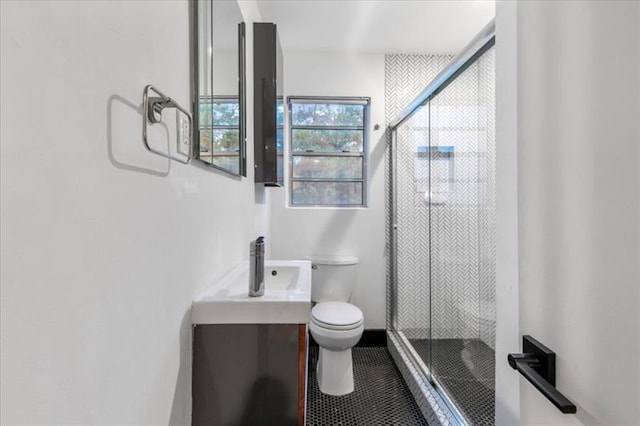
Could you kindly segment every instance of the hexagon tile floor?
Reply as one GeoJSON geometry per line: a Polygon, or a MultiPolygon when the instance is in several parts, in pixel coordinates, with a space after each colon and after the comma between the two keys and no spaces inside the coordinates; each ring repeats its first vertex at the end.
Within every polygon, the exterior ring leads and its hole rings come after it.
{"type": "Polygon", "coordinates": [[[355,389],[353,393],[343,396],[334,396],[322,394],[317,385],[315,368],[317,363],[318,347],[309,347],[307,402],[307,425],[320,426],[349,425],[396,425],[400,426],[427,425],[408,388],[402,378],[390,355],[385,347],[355,347],[352,351],[354,366],[354,375],[355,389]]]}
{"type": "Polygon", "coordinates": [[[411,339],[410,342],[425,364],[429,364],[429,344],[431,343],[431,353],[432,371],[445,391],[456,401],[458,407],[469,423],[475,426],[489,426],[495,423],[494,413],[495,395],[495,353],[486,343],[478,339],[435,339],[431,341],[424,339],[411,339]]]}

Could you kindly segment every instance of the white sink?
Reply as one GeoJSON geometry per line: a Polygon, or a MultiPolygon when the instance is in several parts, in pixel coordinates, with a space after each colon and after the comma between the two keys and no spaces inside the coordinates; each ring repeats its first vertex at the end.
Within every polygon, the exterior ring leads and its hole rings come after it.
{"type": "Polygon", "coordinates": [[[272,260],[265,262],[265,294],[260,297],[248,297],[249,273],[249,262],[245,261],[236,267],[195,298],[192,307],[192,324],[236,324],[277,323],[296,324],[307,323],[311,307],[311,262],[302,260],[298,261],[272,260]]]}

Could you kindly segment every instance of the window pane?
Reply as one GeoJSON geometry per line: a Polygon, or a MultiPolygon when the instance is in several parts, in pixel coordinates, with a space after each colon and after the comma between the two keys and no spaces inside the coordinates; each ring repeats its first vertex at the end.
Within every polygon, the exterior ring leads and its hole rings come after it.
{"type": "Polygon", "coordinates": [[[240,160],[237,142],[238,138],[238,130],[208,129],[200,130],[200,148],[199,159],[205,162],[221,167],[234,173],[239,173],[240,160]]]}
{"type": "Polygon", "coordinates": [[[276,125],[280,127],[284,125],[284,104],[282,100],[278,100],[276,103],[276,125]]]}
{"type": "Polygon", "coordinates": [[[284,151],[284,132],[282,128],[277,128],[276,131],[276,149],[279,153],[284,151]]]}
{"type": "Polygon", "coordinates": [[[200,130],[200,152],[235,152],[239,151],[239,129],[209,129],[209,130],[200,130]]]}
{"type": "Polygon", "coordinates": [[[276,130],[276,153],[277,157],[276,164],[276,175],[279,179],[278,183],[284,185],[284,132],[283,128],[278,127],[276,130]]]}
{"type": "Polygon", "coordinates": [[[205,129],[201,129],[199,133],[200,135],[199,147],[200,153],[211,152],[212,148],[211,146],[212,140],[212,131],[210,130],[205,129]]]}
{"type": "Polygon", "coordinates": [[[239,118],[240,114],[239,109],[239,103],[235,102],[231,103],[214,103],[212,106],[212,124],[215,126],[239,126],[239,118]]]}
{"type": "Polygon", "coordinates": [[[339,157],[317,156],[293,156],[293,178],[317,178],[340,179],[361,179],[363,166],[362,161],[362,157],[339,157]]]}
{"type": "Polygon", "coordinates": [[[284,155],[281,151],[277,153],[276,164],[276,174],[278,181],[277,183],[283,186],[284,186],[284,155]]]}
{"type": "Polygon", "coordinates": [[[299,151],[334,152],[362,152],[363,148],[363,130],[322,130],[300,129],[292,129],[292,151],[299,151]]]}
{"type": "Polygon", "coordinates": [[[364,111],[365,105],[341,104],[317,103],[294,103],[292,105],[292,122],[294,126],[298,125],[315,126],[364,126],[364,111]]]}
{"type": "Polygon", "coordinates": [[[234,153],[236,154],[222,155],[217,154],[210,157],[210,161],[204,160],[212,164],[234,173],[239,173],[239,153],[234,153]]]}
{"type": "Polygon", "coordinates": [[[221,126],[239,126],[239,103],[235,102],[213,103],[203,100],[199,106],[199,117],[200,127],[221,126]]]}
{"type": "Polygon", "coordinates": [[[301,205],[363,205],[363,186],[362,182],[306,182],[294,181],[292,184],[292,204],[301,205]]]}
{"type": "Polygon", "coordinates": [[[211,126],[212,120],[212,104],[206,102],[201,100],[201,102],[199,105],[199,119],[200,127],[211,126]]]}

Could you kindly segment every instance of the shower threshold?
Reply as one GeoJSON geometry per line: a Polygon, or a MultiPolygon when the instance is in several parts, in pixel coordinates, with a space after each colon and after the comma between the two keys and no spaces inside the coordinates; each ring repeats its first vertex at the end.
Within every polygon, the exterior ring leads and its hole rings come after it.
{"type": "Polygon", "coordinates": [[[479,339],[408,339],[411,346],[426,366],[431,365],[432,376],[456,407],[462,416],[470,425],[495,425],[495,353],[486,343],[479,339]],[[431,345],[431,358],[429,361],[429,345],[431,345]]]}

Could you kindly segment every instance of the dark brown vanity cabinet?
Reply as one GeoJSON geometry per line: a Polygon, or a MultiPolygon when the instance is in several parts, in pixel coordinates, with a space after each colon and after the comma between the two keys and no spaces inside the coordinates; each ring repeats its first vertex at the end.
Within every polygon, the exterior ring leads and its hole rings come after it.
{"type": "Polygon", "coordinates": [[[284,150],[283,127],[283,57],[277,33],[276,25],[272,23],[254,23],[254,133],[254,157],[255,183],[263,183],[267,186],[283,186],[284,180],[284,167],[283,154],[284,150]]]}
{"type": "Polygon", "coordinates": [[[282,426],[293,425],[304,426],[305,417],[307,346],[307,324],[208,324],[194,326],[192,398],[193,402],[192,426],[212,425],[257,426],[282,426]]]}

